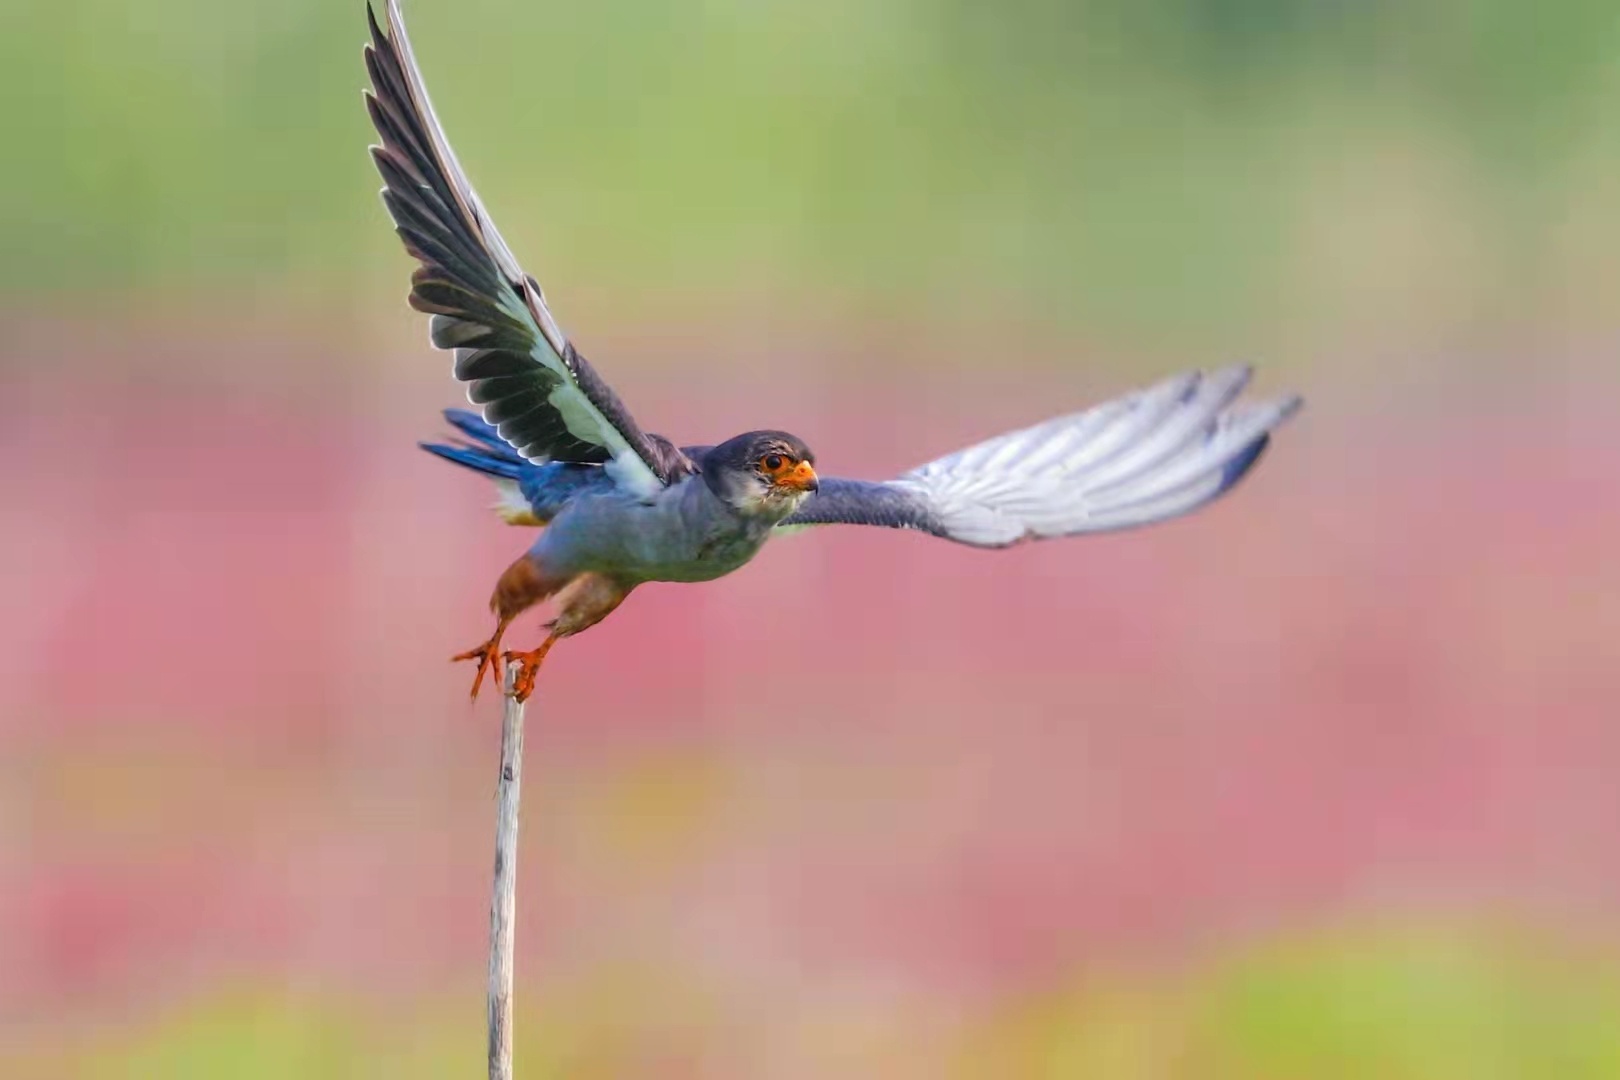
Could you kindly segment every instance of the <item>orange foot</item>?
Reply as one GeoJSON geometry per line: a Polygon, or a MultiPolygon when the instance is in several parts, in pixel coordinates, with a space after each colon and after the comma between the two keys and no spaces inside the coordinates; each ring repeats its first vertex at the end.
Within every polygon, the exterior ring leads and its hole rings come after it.
{"type": "Polygon", "coordinates": [[[475,701],[486,673],[495,674],[496,682],[501,681],[496,670],[500,653],[501,640],[509,620],[503,620],[499,622],[493,635],[487,642],[473,649],[453,657],[452,662],[474,660],[478,661],[478,668],[471,691],[471,698],[475,701]]]}
{"type": "Polygon", "coordinates": [[[536,649],[528,651],[510,651],[504,654],[504,659],[509,662],[516,661],[521,665],[513,684],[513,694],[516,700],[521,703],[527,700],[533,690],[536,676],[542,662],[552,646],[559,638],[552,632],[536,649]]]}

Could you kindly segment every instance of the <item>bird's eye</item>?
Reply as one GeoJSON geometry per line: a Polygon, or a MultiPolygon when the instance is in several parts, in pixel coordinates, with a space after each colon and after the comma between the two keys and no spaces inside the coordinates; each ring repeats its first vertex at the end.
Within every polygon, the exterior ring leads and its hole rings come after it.
{"type": "Polygon", "coordinates": [[[773,453],[766,456],[762,459],[761,464],[765,471],[771,473],[779,472],[784,464],[783,456],[773,453]]]}

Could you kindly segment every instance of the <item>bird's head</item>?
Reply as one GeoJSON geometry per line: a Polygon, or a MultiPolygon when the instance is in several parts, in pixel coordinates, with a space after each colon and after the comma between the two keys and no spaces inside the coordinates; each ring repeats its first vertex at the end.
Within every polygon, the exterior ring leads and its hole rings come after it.
{"type": "Polygon", "coordinates": [[[734,437],[708,451],[702,459],[702,477],[713,493],[740,514],[779,521],[791,515],[819,486],[812,453],[802,440],[782,431],[754,431],[734,437]]]}

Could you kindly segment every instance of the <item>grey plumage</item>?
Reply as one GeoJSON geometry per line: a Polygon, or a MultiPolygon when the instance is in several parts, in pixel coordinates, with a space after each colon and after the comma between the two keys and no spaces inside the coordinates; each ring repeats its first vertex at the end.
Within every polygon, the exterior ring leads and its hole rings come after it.
{"type": "Polygon", "coordinates": [[[1206,504],[1232,488],[1253,467],[1267,446],[1270,432],[1300,408],[1298,395],[1244,405],[1233,405],[1251,378],[1248,366],[1234,366],[1206,374],[1190,372],[1084,411],[994,438],[945,456],[884,483],[825,479],[820,494],[783,526],[844,523],[915,529],[974,546],[1001,547],[1027,540],[1123,529],[1179,516],[1206,504]]]}
{"type": "Polygon", "coordinates": [[[429,334],[435,346],[455,352],[455,377],[469,384],[468,400],[482,407],[482,414],[525,459],[537,463],[556,461],[610,465],[623,484],[646,493],[692,472],[692,463],[666,440],[643,432],[620,400],[557,326],[534,279],[522,271],[488,216],[444,136],[422,82],[395,1],[388,0],[386,34],[368,6],[372,39],[364,54],[373,89],[366,96],[367,109],[382,141],[371,153],[385,184],[382,198],[408,250],[422,265],[413,276],[411,306],[432,315],[429,334]]]}
{"type": "MultiPolygon", "coordinates": [[[[1235,366],[1209,373],[1187,373],[1083,411],[999,436],[945,456],[885,482],[822,476],[818,491],[778,526],[781,531],[834,523],[916,530],[971,546],[995,548],[1032,540],[1132,528],[1184,515],[1230,491],[1254,467],[1269,444],[1271,432],[1301,406],[1297,394],[1252,403],[1235,403],[1252,376],[1249,367],[1235,366]]],[[[524,470],[520,485],[540,520],[549,520],[573,495],[605,488],[608,479],[591,480],[580,467],[554,465],[524,470]]],[[[773,432],[745,435],[718,448],[685,448],[712,488],[722,466],[741,468],[773,432]]],[[[454,423],[470,435],[477,420],[466,413],[454,423]]],[[[442,456],[456,458],[450,448],[427,446],[442,456]]]]}
{"type": "Polygon", "coordinates": [[[811,525],[855,524],[914,530],[976,547],[998,548],[1029,540],[1132,527],[1183,515],[1227,492],[1255,466],[1275,429],[1300,407],[1298,396],[1238,404],[1251,374],[1244,366],[1184,375],[1078,413],[992,438],[882,482],[819,477],[810,448],[788,432],[756,430],[711,446],[681,448],[640,428],[620,399],[559,329],[535,280],[523,271],[491,222],[440,129],[416,66],[395,0],[387,0],[387,31],[370,11],[371,40],[365,54],[373,88],[365,100],[382,144],[371,151],[384,182],[383,201],[409,253],[418,260],[409,303],[430,315],[431,342],[454,353],[454,371],[482,415],[455,410],[445,415],[467,441],[423,445],[434,454],[494,477],[500,492],[499,513],[512,524],[546,526],[529,550],[502,573],[491,599],[497,627],[488,641],[458,657],[479,662],[473,693],[500,661],[502,636],[514,617],[551,597],[559,611],[539,649],[504,656],[523,661],[513,688],[520,699],[532,689],[535,670],[554,641],[595,626],[644,581],[709,581],[744,566],[777,531],[811,525]]]}

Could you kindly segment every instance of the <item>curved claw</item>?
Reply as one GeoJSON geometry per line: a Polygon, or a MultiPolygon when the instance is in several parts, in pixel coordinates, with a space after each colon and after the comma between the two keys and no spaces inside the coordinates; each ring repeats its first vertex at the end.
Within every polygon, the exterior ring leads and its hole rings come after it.
{"type": "Polygon", "coordinates": [[[502,637],[508,620],[502,620],[489,640],[480,646],[452,657],[452,662],[475,660],[479,663],[470,695],[472,700],[476,700],[486,673],[492,673],[498,685],[501,680],[497,670],[502,637]]]}
{"type": "Polygon", "coordinates": [[[513,684],[513,696],[520,703],[525,702],[533,691],[536,677],[542,662],[552,646],[559,638],[552,632],[536,649],[528,651],[507,651],[503,658],[508,662],[516,661],[521,665],[513,684]]]}

